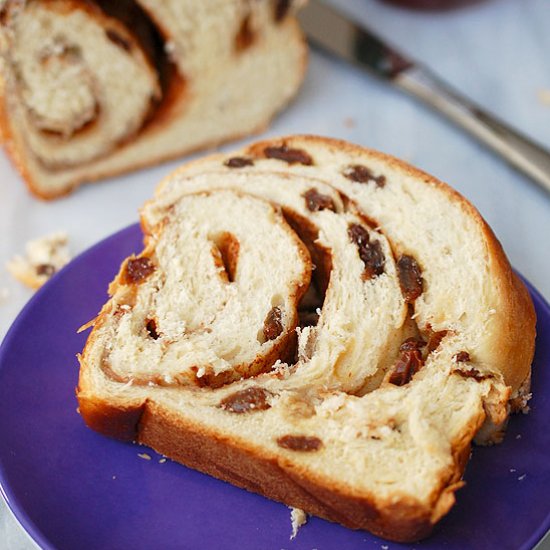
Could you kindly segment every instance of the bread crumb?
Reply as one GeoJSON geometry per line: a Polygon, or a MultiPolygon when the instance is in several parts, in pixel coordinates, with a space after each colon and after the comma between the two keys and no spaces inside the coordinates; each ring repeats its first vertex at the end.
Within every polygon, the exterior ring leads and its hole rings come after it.
{"type": "Polygon", "coordinates": [[[138,456],[143,459],[147,460],[151,460],[151,456],[146,453],[138,453],[138,456]]]}
{"type": "Polygon", "coordinates": [[[115,480],[116,478],[115,474],[114,476],[113,474],[112,479],[115,480]]]}
{"type": "Polygon", "coordinates": [[[390,547],[386,545],[382,545],[381,548],[383,550],[388,550],[389,548],[390,547]]]}
{"type": "Polygon", "coordinates": [[[516,472],[516,469],[514,468],[510,468],[509,472],[510,471],[512,473],[516,472]]]}
{"type": "Polygon", "coordinates": [[[517,478],[519,480],[517,481],[522,481],[526,478],[526,474],[524,474],[522,475],[517,478]]]}
{"type": "Polygon", "coordinates": [[[160,464],[162,464],[166,462],[168,460],[165,458],[161,458],[159,461],[160,464]]]}
{"type": "Polygon", "coordinates": [[[517,440],[521,439],[522,435],[521,437],[521,434],[517,434],[515,438],[517,440]]]}
{"type": "Polygon", "coordinates": [[[6,264],[7,269],[12,276],[20,282],[33,289],[38,289],[44,284],[56,273],[70,261],[70,257],[67,244],[68,240],[67,234],[63,232],[56,232],[37,239],[31,240],[26,243],[24,256],[16,255],[6,264]]]}
{"type": "Polygon", "coordinates": [[[550,106],[550,89],[540,89],[538,92],[538,98],[540,103],[544,105],[550,106]]]}
{"type": "Polygon", "coordinates": [[[307,514],[301,509],[293,507],[290,507],[291,512],[291,516],[292,532],[289,540],[293,540],[296,536],[299,528],[307,522],[307,514]]]}

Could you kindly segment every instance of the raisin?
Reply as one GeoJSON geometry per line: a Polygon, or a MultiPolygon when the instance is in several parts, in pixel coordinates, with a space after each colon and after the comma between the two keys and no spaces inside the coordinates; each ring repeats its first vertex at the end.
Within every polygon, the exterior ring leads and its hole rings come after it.
{"type": "Polygon", "coordinates": [[[416,261],[412,256],[403,254],[399,259],[397,263],[399,282],[402,293],[407,303],[412,303],[423,293],[423,280],[421,276],[421,270],[416,261]]]}
{"type": "Polygon", "coordinates": [[[277,439],[277,443],[280,447],[294,451],[305,452],[309,452],[318,451],[322,446],[322,442],[319,438],[314,436],[292,435],[285,435],[277,439]]]}
{"type": "Polygon", "coordinates": [[[36,271],[37,275],[43,275],[41,276],[51,277],[56,271],[56,267],[51,264],[41,264],[36,267],[36,271]]]}
{"type": "Polygon", "coordinates": [[[148,257],[131,258],[127,263],[123,278],[125,284],[132,284],[139,283],[153,273],[155,266],[148,257]]]}
{"type": "Polygon", "coordinates": [[[277,307],[273,307],[268,313],[265,319],[264,324],[263,332],[264,336],[267,341],[274,340],[283,332],[282,315],[281,309],[277,307]]]}
{"type": "Polygon", "coordinates": [[[302,329],[307,326],[317,326],[319,319],[319,315],[316,310],[306,310],[298,310],[299,320],[299,325],[302,329]]]}
{"type": "Polygon", "coordinates": [[[423,347],[426,346],[426,342],[419,338],[411,337],[404,341],[401,345],[399,349],[401,351],[410,351],[419,350],[423,347]]]}
{"type": "Polygon", "coordinates": [[[363,165],[351,165],[344,170],[343,175],[347,178],[353,181],[360,183],[367,183],[373,181],[375,182],[377,186],[381,188],[385,186],[386,180],[385,176],[382,175],[376,176],[374,174],[369,168],[363,165]]]}
{"type": "Polygon", "coordinates": [[[274,10],[274,20],[277,22],[281,22],[286,16],[290,8],[291,0],[276,0],[274,10]]]}
{"type": "Polygon", "coordinates": [[[244,157],[232,157],[225,161],[224,164],[226,167],[233,168],[241,168],[247,166],[251,166],[254,164],[252,160],[248,158],[244,157]]]}
{"type": "Polygon", "coordinates": [[[486,379],[493,378],[493,375],[489,374],[483,374],[475,368],[471,368],[467,370],[462,370],[458,369],[453,371],[454,374],[457,374],[464,378],[473,378],[478,382],[482,381],[486,379]]]}
{"type": "Polygon", "coordinates": [[[367,280],[384,273],[385,257],[382,251],[380,242],[376,241],[371,243],[368,231],[362,226],[358,224],[351,224],[348,229],[348,235],[351,241],[357,246],[359,255],[365,266],[364,273],[364,278],[367,280]]]}
{"type": "Polygon", "coordinates": [[[251,46],[254,41],[255,35],[251,27],[250,16],[249,14],[244,17],[242,21],[238,32],[235,37],[235,49],[237,52],[241,52],[251,46]]]}
{"type": "Polygon", "coordinates": [[[270,408],[270,404],[268,403],[268,399],[272,394],[266,390],[260,387],[252,387],[238,391],[224,398],[220,403],[221,408],[230,412],[239,414],[254,411],[266,410],[270,408]]]}
{"type": "Polygon", "coordinates": [[[397,386],[402,386],[408,383],[416,372],[421,368],[424,362],[421,353],[420,348],[424,346],[425,342],[414,338],[410,338],[404,342],[400,347],[401,354],[395,365],[394,369],[389,378],[390,383],[397,386]]]}
{"type": "Polygon", "coordinates": [[[157,331],[157,325],[155,319],[151,319],[147,321],[146,325],[146,329],[152,339],[156,340],[159,338],[159,334],[157,331]]]}
{"type": "Polygon", "coordinates": [[[280,146],[273,146],[264,148],[264,153],[267,158],[276,159],[286,162],[289,164],[300,164],[309,166],[313,164],[313,161],[310,155],[306,152],[300,149],[289,148],[285,145],[280,146]]]}
{"type": "Polygon", "coordinates": [[[470,357],[469,353],[464,351],[461,351],[454,355],[453,360],[458,363],[461,362],[468,362],[470,361],[470,357]]]}
{"type": "Polygon", "coordinates": [[[352,242],[356,244],[359,247],[363,246],[369,243],[370,237],[368,231],[362,226],[358,224],[351,224],[348,229],[348,234],[352,242]]]}
{"type": "Polygon", "coordinates": [[[127,39],[122,36],[116,31],[112,29],[106,29],[105,33],[108,39],[114,44],[128,52],[131,51],[131,43],[127,39]]]}
{"type": "Polygon", "coordinates": [[[330,196],[319,193],[316,188],[312,188],[305,192],[303,196],[304,196],[308,210],[312,212],[315,212],[327,209],[335,212],[335,207],[334,202],[330,196]]]}
{"type": "Polygon", "coordinates": [[[447,335],[448,331],[446,330],[436,332],[432,332],[429,337],[427,351],[428,354],[432,352],[438,348],[443,338],[447,335]]]}

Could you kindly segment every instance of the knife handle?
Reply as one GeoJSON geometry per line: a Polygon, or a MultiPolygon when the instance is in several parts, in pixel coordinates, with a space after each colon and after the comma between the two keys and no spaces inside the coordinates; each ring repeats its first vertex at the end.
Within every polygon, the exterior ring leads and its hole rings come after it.
{"type": "Polygon", "coordinates": [[[511,165],[528,176],[550,193],[550,151],[541,146],[489,113],[461,94],[426,68],[416,65],[395,76],[393,83],[399,88],[420,99],[461,127],[476,138],[482,143],[500,155],[511,165]]]}

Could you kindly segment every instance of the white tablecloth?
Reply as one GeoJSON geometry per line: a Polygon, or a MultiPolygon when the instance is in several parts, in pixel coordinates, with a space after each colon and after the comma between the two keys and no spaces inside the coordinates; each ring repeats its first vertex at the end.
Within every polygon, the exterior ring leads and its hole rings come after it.
{"type": "MultiPolygon", "coordinates": [[[[501,241],[513,265],[536,286],[546,299],[550,300],[550,196],[486,151],[458,130],[419,104],[384,84],[326,56],[314,52],[304,86],[298,98],[275,122],[266,135],[278,135],[296,132],[322,134],[346,139],[399,156],[451,184],[474,203],[488,221],[501,241]]],[[[550,148],[550,6],[548,0],[494,0],[456,12],[440,14],[417,13],[386,6],[373,0],[332,0],[369,24],[405,51],[424,61],[460,90],[550,148]]],[[[0,264],[23,250],[26,240],[60,229],[69,232],[71,251],[76,254],[120,228],[137,221],[137,208],[151,195],[156,182],[180,162],[174,162],[102,183],[86,186],[70,197],[51,203],[41,202],[31,197],[4,154],[0,155],[0,264]]],[[[9,296],[0,302],[0,339],[31,294],[0,268],[0,289],[9,289],[9,296]]],[[[0,499],[0,549],[18,550],[36,548],[0,499]]]]}

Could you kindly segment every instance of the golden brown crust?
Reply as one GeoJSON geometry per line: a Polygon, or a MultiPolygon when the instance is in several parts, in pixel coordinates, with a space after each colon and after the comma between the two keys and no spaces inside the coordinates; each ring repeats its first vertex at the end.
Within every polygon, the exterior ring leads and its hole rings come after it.
{"type": "MultiPolygon", "coordinates": [[[[318,479],[299,468],[289,459],[277,457],[260,448],[252,448],[192,423],[153,402],[148,402],[141,419],[137,441],[149,446],[183,464],[238,486],[280,502],[300,508],[312,514],[354,529],[365,529],[383,537],[402,542],[416,541],[429,535],[434,525],[429,508],[422,507],[418,502],[404,498],[381,506],[380,502],[369,496],[354,495],[352,491],[335,486],[330,480],[318,479]]],[[[452,492],[458,487],[451,486],[450,493],[444,488],[443,493],[451,496],[451,500],[445,499],[443,515],[455,501],[452,492]]]]}
{"type": "Polygon", "coordinates": [[[88,397],[79,387],[76,392],[79,404],[79,412],[86,423],[91,429],[104,435],[125,441],[132,441],[136,440],[138,433],[138,426],[144,409],[145,403],[131,404],[124,406],[118,406],[108,402],[100,400],[95,397],[88,397]]]}
{"type": "Polygon", "coordinates": [[[428,537],[437,521],[448,512],[455,502],[454,492],[465,484],[460,480],[470,453],[469,441],[479,426],[467,426],[453,444],[455,465],[434,492],[431,503],[427,506],[409,497],[393,498],[386,502],[367,494],[360,494],[351,487],[340,487],[331,480],[317,476],[298,466],[289,458],[277,456],[264,449],[231,438],[186,419],[184,415],[165,408],[153,400],[112,403],[93,396],[81,383],[76,391],[82,417],[87,425],[96,431],[114,438],[139,442],[182,464],[274,500],[300,508],[309,513],[354,529],[364,529],[382,537],[400,542],[413,542],[428,537]]]}

